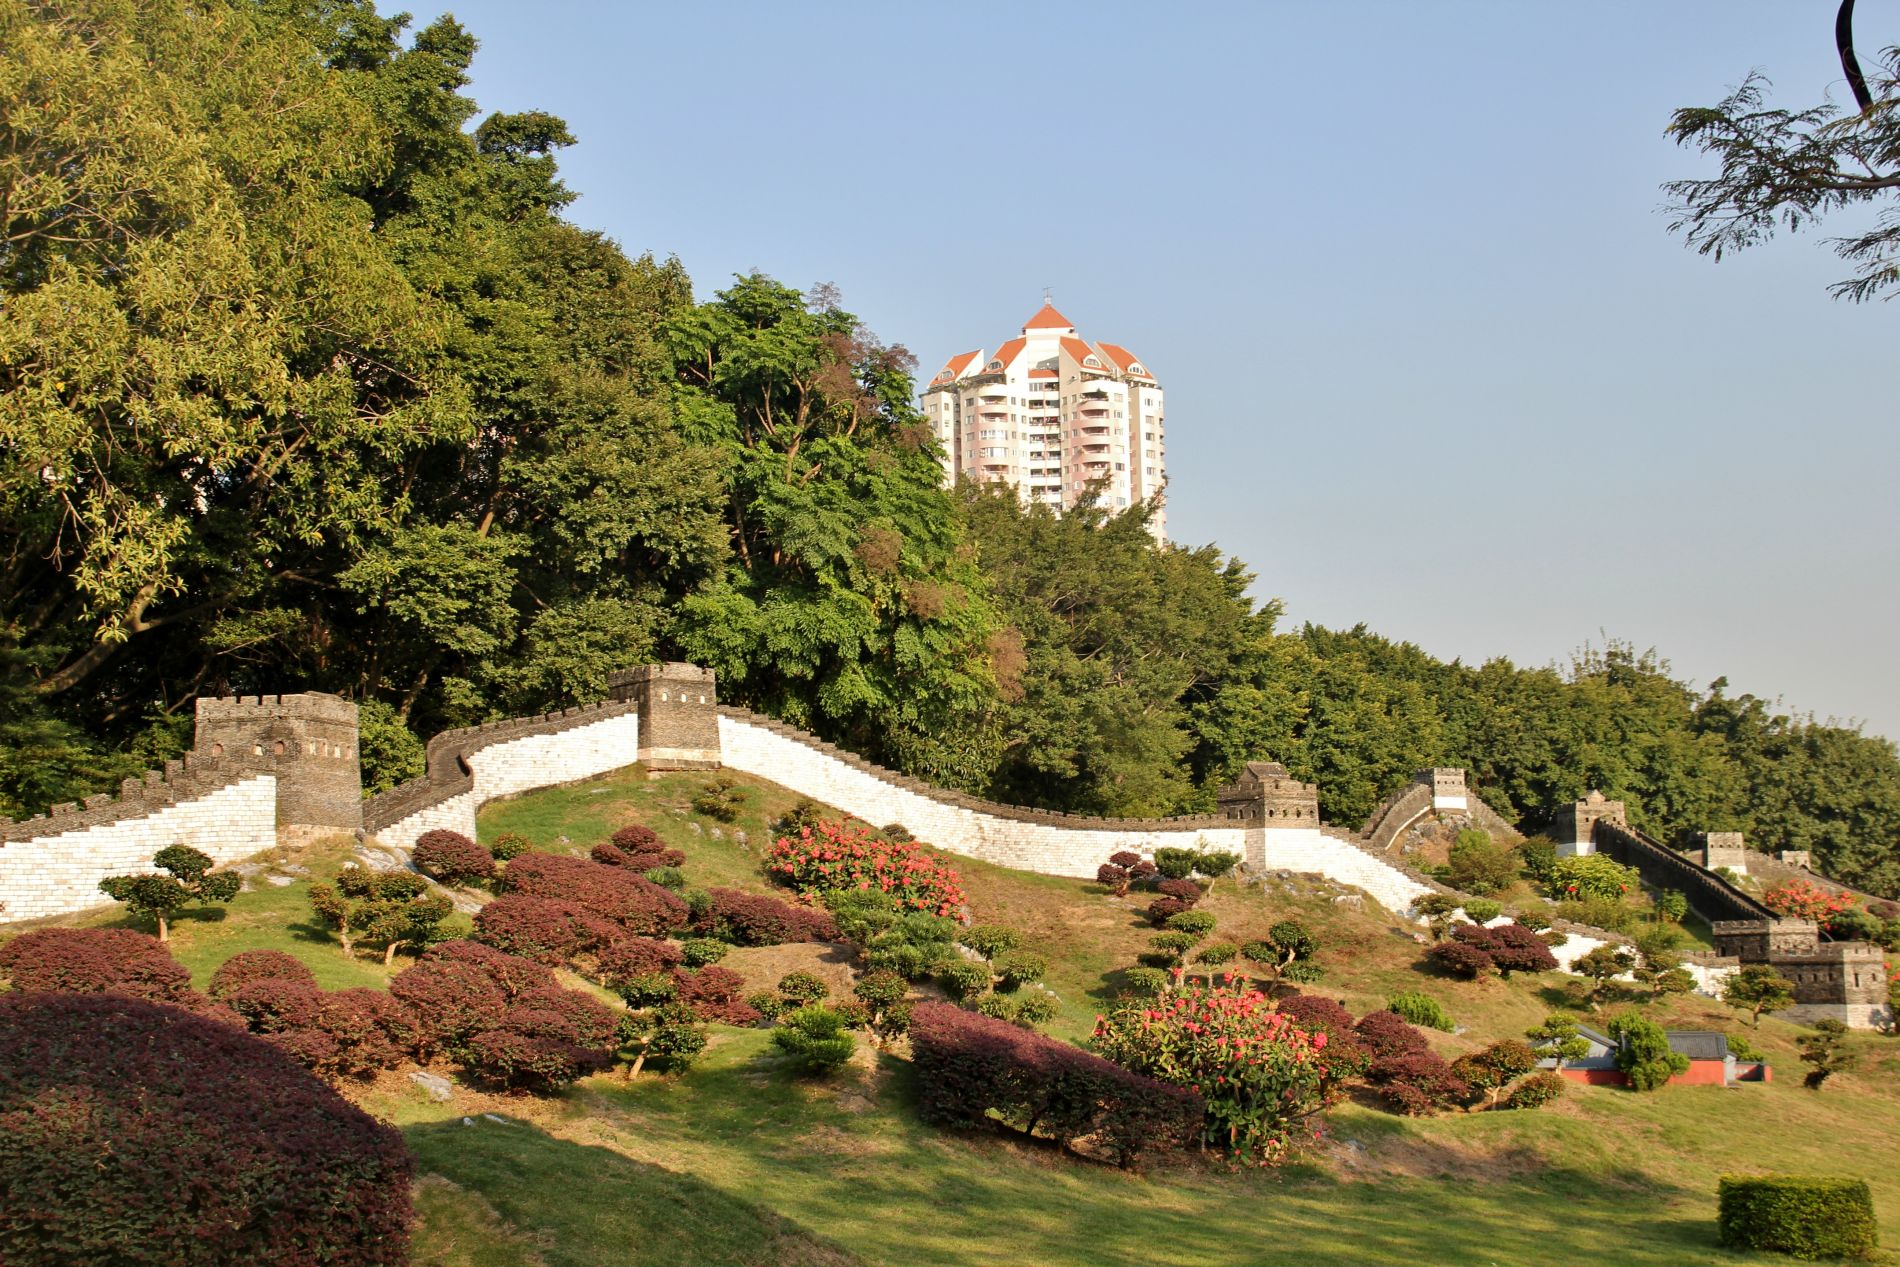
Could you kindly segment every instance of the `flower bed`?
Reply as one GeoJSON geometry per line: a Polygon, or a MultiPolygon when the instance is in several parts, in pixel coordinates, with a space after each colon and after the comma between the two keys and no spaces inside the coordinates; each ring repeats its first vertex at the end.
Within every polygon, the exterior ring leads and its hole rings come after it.
{"type": "Polygon", "coordinates": [[[856,825],[822,822],[776,840],[768,855],[767,873],[780,882],[802,890],[872,889],[892,895],[901,910],[912,910],[953,917],[965,903],[956,872],[923,846],[914,843],[888,841],[856,825]]]}

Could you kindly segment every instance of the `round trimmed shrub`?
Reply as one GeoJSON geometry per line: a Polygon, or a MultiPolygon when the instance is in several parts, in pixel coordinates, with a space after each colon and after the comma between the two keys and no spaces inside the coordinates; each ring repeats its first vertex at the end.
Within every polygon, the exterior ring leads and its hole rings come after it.
{"type": "Polygon", "coordinates": [[[1046,1024],[1057,1015],[1057,1006],[1055,1000],[1046,994],[1032,993],[1020,997],[1017,1001],[1013,1018],[1015,1022],[1027,1028],[1046,1024]]]}
{"type": "Polygon", "coordinates": [[[981,994],[989,990],[992,979],[990,971],[982,965],[965,961],[959,961],[946,966],[939,975],[939,980],[954,997],[965,999],[981,994]]]}
{"type": "Polygon", "coordinates": [[[694,938],[681,943],[681,949],[684,963],[689,967],[697,968],[716,963],[729,952],[730,946],[726,943],[712,938],[694,938]]]}
{"type": "Polygon", "coordinates": [[[833,1072],[847,1063],[856,1050],[856,1040],[847,1030],[848,1018],[838,1010],[814,1003],[797,1008],[784,1015],[772,1033],[773,1042],[786,1056],[794,1068],[802,1073],[821,1075],[833,1072]]]}
{"type": "Polygon", "coordinates": [[[1215,917],[1205,912],[1195,911],[1182,911],[1169,917],[1165,924],[1170,930],[1200,937],[1212,932],[1216,925],[1215,917]]]}
{"type": "Polygon", "coordinates": [[[1561,1097],[1566,1089],[1566,1080],[1554,1071],[1541,1070],[1526,1077],[1512,1089],[1500,1107],[1515,1110],[1535,1109],[1561,1097]]]}
{"type": "Polygon", "coordinates": [[[1447,1032],[1455,1030],[1455,1024],[1441,1003],[1434,998],[1420,991],[1409,990],[1390,996],[1387,1005],[1388,1010],[1411,1024],[1447,1032]]]}
{"type": "Polygon", "coordinates": [[[524,834],[512,832],[505,832],[497,835],[488,847],[494,861],[505,863],[533,849],[533,842],[524,834]]]}
{"type": "Polygon", "coordinates": [[[630,824],[615,831],[610,838],[611,844],[630,854],[658,852],[664,847],[660,838],[654,830],[642,824],[630,824]]]}
{"type": "Polygon", "coordinates": [[[214,973],[208,985],[208,992],[212,998],[223,1001],[235,990],[254,981],[279,980],[315,986],[315,976],[303,962],[284,952],[272,950],[243,951],[227,959],[214,973]]]}
{"type": "Polygon", "coordinates": [[[829,988],[823,980],[812,973],[800,970],[785,974],[778,982],[777,989],[778,995],[795,1007],[801,1006],[823,1000],[829,995],[829,988]]]}
{"type": "Polygon", "coordinates": [[[1465,901],[1462,906],[1466,916],[1472,923],[1485,924],[1502,914],[1502,904],[1495,900],[1475,897],[1465,901]]]}
{"type": "Polygon", "coordinates": [[[1302,960],[1287,965],[1281,972],[1281,977],[1284,981],[1300,984],[1313,984],[1323,979],[1326,970],[1320,965],[1310,961],[1302,960]]]}
{"type": "Polygon", "coordinates": [[[1018,948],[1021,943],[1021,935],[1014,930],[1003,926],[990,924],[975,924],[957,934],[957,942],[989,961],[1018,948]]]}
{"type": "Polygon", "coordinates": [[[1166,971],[1153,967],[1136,967],[1125,970],[1122,975],[1123,983],[1128,993],[1143,995],[1155,995],[1165,989],[1169,983],[1169,977],[1166,971]]]}
{"type": "Polygon", "coordinates": [[[1778,1252],[1804,1259],[1866,1257],[1877,1247],[1878,1233],[1869,1187],[1864,1180],[1839,1178],[1724,1175],[1719,1182],[1719,1228],[1721,1244],[1730,1247],[1778,1252]]]}
{"type": "Polygon", "coordinates": [[[607,988],[621,993],[622,982],[656,976],[664,978],[684,961],[683,951],[669,942],[654,939],[623,937],[601,948],[595,957],[596,967],[593,975],[607,988]]]}
{"type": "Polygon", "coordinates": [[[624,936],[617,925],[592,914],[579,903],[509,892],[482,907],[473,921],[473,939],[496,950],[550,965],[560,965],[581,954],[593,951],[624,936]]]}
{"type": "Polygon", "coordinates": [[[1043,956],[1020,951],[1007,956],[996,965],[1000,989],[1012,991],[1042,979],[1047,970],[1047,961],[1043,956]]]}
{"type": "Polygon", "coordinates": [[[1428,1051],[1428,1044],[1424,1035],[1394,1012],[1386,1010],[1368,1013],[1356,1024],[1355,1033],[1358,1041],[1369,1050],[1374,1057],[1398,1056],[1428,1051]]]}
{"type": "Polygon", "coordinates": [[[110,992],[151,1001],[190,1005],[195,997],[188,973],[153,936],[127,929],[79,929],[51,928],[27,933],[0,946],[0,975],[8,979],[14,991],[25,994],[110,992]]]}
{"type": "Polygon", "coordinates": [[[412,861],[420,872],[445,884],[467,884],[484,882],[493,878],[496,870],[494,855],[463,834],[448,830],[438,829],[423,833],[416,841],[412,851],[412,861]]]}
{"type": "Polygon", "coordinates": [[[678,999],[702,1020],[717,1021],[737,1026],[752,1026],[761,1019],[758,1013],[744,1003],[742,996],[744,980],[737,972],[714,965],[693,971],[675,970],[672,975],[678,991],[678,999]]]}
{"type": "Polygon", "coordinates": [[[1172,898],[1159,898],[1150,903],[1147,909],[1147,914],[1152,924],[1158,927],[1165,927],[1171,918],[1188,910],[1188,904],[1172,898]]]}
{"type": "Polygon", "coordinates": [[[1175,899],[1190,907],[1196,904],[1205,895],[1199,884],[1190,879],[1164,879],[1155,886],[1155,891],[1164,897],[1175,899]]]}
{"type": "Polygon", "coordinates": [[[64,1267],[79,1262],[206,1267],[249,1262],[305,1267],[396,1267],[407,1260],[411,1161],[398,1132],[361,1112],[267,1041],[174,1007],[118,995],[0,995],[0,1190],[14,1195],[0,1204],[0,1259],[13,1267],[64,1267]]]}
{"type": "Polygon", "coordinates": [[[761,1015],[764,1019],[774,1021],[792,1008],[791,1004],[777,994],[770,992],[757,992],[746,996],[745,1003],[761,1015]]]}
{"type": "Polygon", "coordinates": [[[594,915],[618,924],[628,932],[646,936],[663,935],[687,925],[690,909],[681,899],[629,869],[561,855],[532,853],[520,856],[509,864],[502,878],[509,892],[575,903],[594,915]]]}

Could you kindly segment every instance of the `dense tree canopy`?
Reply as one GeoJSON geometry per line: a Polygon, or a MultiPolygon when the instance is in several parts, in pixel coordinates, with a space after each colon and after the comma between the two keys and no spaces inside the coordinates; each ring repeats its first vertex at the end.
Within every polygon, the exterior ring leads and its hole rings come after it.
{"type": "MultiPolygon", "coordinates": [[[[909,353],[870,334],[825,286],[802,292],[753,274],[698,302],[682,269],[569,223],[555,155],[574,140],[562,120],[536,111],[478,117],[466,89],[476,40],[449,17],[413,33],[363,0],[81,0],[59,6],[0,0],[0,419],[0,814],[31,813],[152,765],[189,742],[191,699],[206,692],[321,689],[360,701],[370,790],[419,770],[423,738],[445,727],[596,700],[611,669],[660,656],[690,657],[719,671],[723,694],[918,776],[1013,802],[1110,815],[1203,812],[1244,761],[1272,756],[1319,785],[1327,818],[1352,826],[1423,765],[1464,765],[1496,808],[1530,826],[1594,786],[1628,801],[1637,825],[1669,839],[1696,829],[1742,829],[1766,847],[1807,847],[1841,878],[1900,893],[1900,761],[1890,743],[1675,680],[1657,658],[1614,643],[1561,669],[1448,663],[1361,629],[1278,631],[1279,604],[1251,599],[1252,573],[1216,548],[1156,543],[1144,508],[1082,507],[1060,519],[996,489],[941,487],[936,447],[915,407],[909,353]]],[[[1885,104],[1852,126],[1884,126],[1885,104]]]]}

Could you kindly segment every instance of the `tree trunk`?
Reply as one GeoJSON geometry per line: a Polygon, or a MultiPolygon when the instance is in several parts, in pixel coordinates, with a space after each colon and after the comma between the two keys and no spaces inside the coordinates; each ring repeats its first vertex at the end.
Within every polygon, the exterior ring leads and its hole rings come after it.
{"type": "Polygon", "coordinates": [[[168,942],[168,920],[164,914],[158,914],[156,918],[157,924],[157,939],[162,943],[168,942]]]}
{"type": "Polygon", "coordinates": [[[400,943],[398,940],[392,939],[387,945],[383,962],[383,966],[387,968],[391,966],[400,943]]]}

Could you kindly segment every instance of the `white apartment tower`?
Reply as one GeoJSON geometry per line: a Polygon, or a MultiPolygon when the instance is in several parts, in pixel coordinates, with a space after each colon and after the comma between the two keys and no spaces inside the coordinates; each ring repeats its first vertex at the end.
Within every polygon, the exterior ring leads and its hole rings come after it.
{"type": "Polygon", "coordinates": [[[1105,479],[1101,505],[1116,510],[1154,498],[1153,533],[1165,540],[1165,516],[1159,497],[1165,477],[1164,393],[1145,364],[1119,344],[1083,342],[1071,322],[1046,301],[1019,333],[986,356],[983,348],[951,357],[922,393],[922,407],[943,450],[946,483],[961,475],[980,481],[1005,481],[1014,485],[1025,502],[1063,510],[1073,506],[1093,480],[1105,479]]]}

